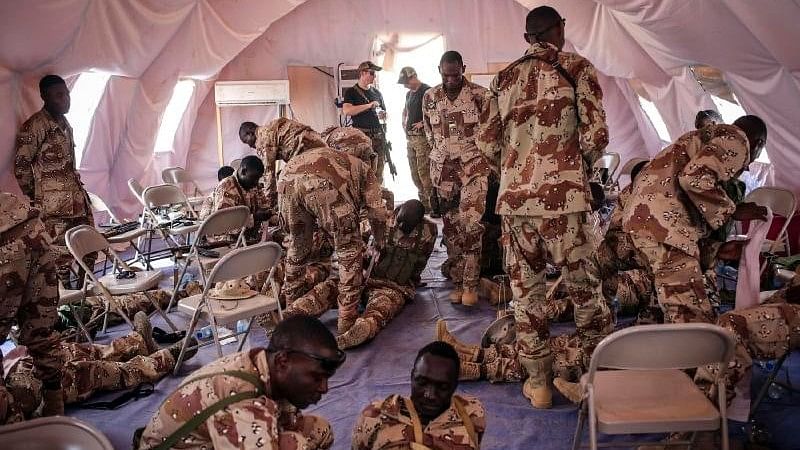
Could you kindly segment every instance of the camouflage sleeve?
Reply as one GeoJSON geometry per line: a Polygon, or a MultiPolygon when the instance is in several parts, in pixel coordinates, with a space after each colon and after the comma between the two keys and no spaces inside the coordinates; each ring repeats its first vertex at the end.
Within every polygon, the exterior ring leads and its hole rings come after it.
{"type": "Polygon", "coordinates": [[[22,192],[32,200],[34,199],[35,191],[35,186],[32,166],[38,155],[42,141],[44,137],[40,130],[31,123],[27,122],[22,127],[16,139],[16,153],[14,165],[14,173],[22,192]]]}
{"type": "Polygon", "coordinates": [[[264,166],[264,173],[262,179],[264,186],[263,190],[270,204],[277,204],[277,175],[276,170],[277,152],[277,148],[271,145],[262,144],[266,139],[257,140],[255,152],[262,161],[264,166]]]}
{"type": "Polygon", "coordinates": [[[576,84],[576,99],[580,122],[578,131],[580,147],[585,162],[590,168],[600,156],[607,145],[609,139],[605,113],[602,103],[603,92],[598,82],[595,68],[586,60],[586,64],[580,72],[576,84]]]}
{"type": "Polygon", "coordinates": [[[238,450],[242,448],[257,448],[267,450],[276,450],[282,448],[303,448],[302,436],[296,433],[286,434],[279,434],[275,404],[271,402],[264,403],[262,398],[244,400],[231,405],[206,420],[206,424],[213,448],[217,450],[238,450]],[[280,439],[295,438],[298,447],[284,446],[280,439]]]}
{"type": "Polygon", "coordinates": [[[495,173],[499,173],[500,160],[501,156],[501,135],[503,127],[502,120],[499,110],[497,92],[498,77],[495,77],[491,84],[491,88],[485,93],[480,114],[480,121],[479,132],[476,140],[476,144],[481,151],[486,157],[492,169],[495,173]]]}
{"type": "Polygon", "coordinates": [[[380,419],[381,411],[378,402],[373,402],[362,411],[354,427],[351,442],[351,450],[371,450],[371,443],[375,440],[373,436],[380,431],[380,419]]]}
{"type": "Polygon", "coordinates": [[[385,231],[388,216],[388,212],[383,201],[381,186],[373,170],[366,165],[366,163],[361,163],[365,174],[364,179],[364,204],[366,215],[374,236],[385,236],[384,229],[385,231]]]}
{"type": "Polygon", "coordinates": [[[712,229],[717,229],[726,223],[736,209],[736,205],[728,196],[722,184],[737,175],[745,165],[748,151],[746,138],[741,134],[727,133],[722,136],[715,137],[709,142],[704,144],[699,140],[692,140],[689,145],[703,145],[697,152],[688,152],[695,155],[684,168],[680,174],[678,180],[681,187],[712,229]]]}
{"type": "Polygon", "coordinates": [[[436,111],[433,109],[428,107],[428,103],[433,100],[431,94],[433,90],[429,89],[423,96],[422,104],[423,122],[426,139],[430,147],[433,148],[435,147],[435,142],[432,128],[430,124],[430,114],[436,114],[436,111]]]}
{"type": "Polygon", "coordinates": [[[213,195],[213,206],[211,212],[215,212],[219,210],[236,206],[239,204],[237,200],[238,192],[234,189],[230,189],[230,184],[223,181],[215,189],[213,195]]]}
{"type": "Polygon", "coordinates": [[[476,398],[472,398],[467,402],[466,411],[472,420],[479,442],[482,440],[486,427],[486,415],[485,410],[480,401],[476,398]]]}

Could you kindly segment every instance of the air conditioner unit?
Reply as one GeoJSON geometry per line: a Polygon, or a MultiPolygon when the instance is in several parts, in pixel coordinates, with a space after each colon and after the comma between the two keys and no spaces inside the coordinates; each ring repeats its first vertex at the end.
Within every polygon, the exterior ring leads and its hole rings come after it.
{"type": "Polygon", "coordinates": [[[263,81],[224,81],[215,83],[215,101],[218,106],[233,105],[286,105],[290,104],[290,95],[289,80],[267,80],[263,81]]]}

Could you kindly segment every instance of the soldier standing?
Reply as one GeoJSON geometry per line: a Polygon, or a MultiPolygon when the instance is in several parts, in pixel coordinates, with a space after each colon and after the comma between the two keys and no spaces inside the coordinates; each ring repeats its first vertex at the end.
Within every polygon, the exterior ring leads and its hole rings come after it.
{"type": "Polygon", "coordinates": [[[431,146],[430,165],[431,179],[441,203],[444,225],[444,237],[448,253],[448,260],[460,266],[455,272],[462,274],[460,279],[453,278],[455,288],[450,297],[451,303],[476,304],[479,280],[481,248],[484,229],[481,220],[484,213],[490,167],[488,162],[474,142],[478,133],[479,117],[484,108],[486,89],[465,79],[463,75],[466,67],[460,54],[455,51],[447,51],[442,55],[439,68],[443,83],[428,90],[423,98],[423,118],[426,137],[431,146]]]}
{"type": "Polygon", "coordinates": [[[424,95],[430,87],[420,81],[414,67],[404,67],[400,73],[398,84],[402,84],[408,90],[403,115],[403,122],[407,140],[407,155],[412,179],[418,190],[418,197],[431,217],[439,217],[438,210],[438,205],[434,196],[430,176],[430,147],[425,135],[422,112],[422,101],[424,95]]]}
{"type": "Polygon", "coordinates": [[[552,404],[551,380],[553,357],[548,343],[549,327],[545,311],[545,271],[548,258],[561,268],[567,290],[574,303],[575,322],[585,355],[591,355],[594,347],[612,328],[610,311],[604,301],[593,255],[596,237],[586,217],[590,210],[589,170],[609,141],[602,103],[602,94],[592,63],[576,54],[563,52],[565,20],[552,8],[544,6],[533,9],[527,16],[525,39],[531,45],[525,55],[500,72],[492,82],[486,114],[482,119],[481,135],[478,144],[500,173],[500,191],[496,210],[503,218],[503,233],[510,250],[507,263],[515,305],[519,359],[529,375],[522,390],[535,408],[549,408],[552,404]]]}
{"type": "MultiPolygon", "coordinates": [[[[65,116],[70,108],[70,94],[64,80],[56,75],[47,75],[39,81],[39,91],[45,106],[23,124],[17,137],[14,172],[22,192],[30,199],[32,205],[40,211],[40,216],[48,233],[53,237],[57,252],[56,269],[61,282],[68,286],[72,259],[64,240],[66,231],[78,225],[94,225],[91,207],[75,164],[73,131],[65,116]]],[[[92,268],[94,256],[88,264],[92,268]]]]}
{"type": "Polygon", "coordinates": [[[357,128],[366,134],[372,141],[372,147],[377,157],[372,163],[372,167],[380,184],[383,184],[383,172],[386,161],[386,140],[383,122],[386,117],[386,107],[381,93],[374,85],[376,78],[376,72],[383,69],[370,61],[365,61],[358,65],[359,80],[355,85],[345,90],[342,110],[344,114],[351,116],[353,127],[357,128]]]}
{"type": "MultiPolygon", "coordinates": [[[[43,415],[63,414],[63,401],[61,397],[61,376],[64,363],[58,345],[59,335],[54,329],[57,316],[58,290],[54,264],[54,256],[50,244],[51,240],[39,216],[39,211],[28,206],[28,202],[11,193],[0,193],[0,336],[5,338],[16,323],[20,330],[19,344],[27,346],[32,357],[38,379],[43,382],[45,403],[43,415]]],[[[3,384],[2,354],[0,354],[0,424],[20,419],[15,409],[15,402],[3,384]]]]}

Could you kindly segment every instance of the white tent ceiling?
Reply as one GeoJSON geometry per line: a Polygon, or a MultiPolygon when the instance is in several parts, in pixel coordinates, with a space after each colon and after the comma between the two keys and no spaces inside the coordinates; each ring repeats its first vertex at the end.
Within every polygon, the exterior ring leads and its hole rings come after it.
{"type": "MultiPolygon", "coordinates": [[[[525,0],[269,0],[61,0],[0,3],[0,94],[7,101],[0,105],[0,189],[18,191],[13,175],[14,134],[23,120],[40,107],[36,82],[46,72],[69,77],[91,69],[113,73],[95,114],[80,169],[88,189],[106,198],[113,207],[132,213],[134,203],[124,184],[132,176],[146,184],[158,181],[161,168],[170,165],[187,166],[200,180],[214,180],[216,161],[212,84],[217,79],[285,79],[288,65],[333,66],[342,61],[352,63],[367,59],[375,36],[393,32],[442,32],[447,48],[461,51],[468,66],[480,73],[490,64],[512,61],[526,48],[521,36],[527,9],[546,3],[556,7],[567,20],[567,40],[600,69],[612,138],[609,149],[630,156],[655,153],[661,145],[652,125],[642,111],[629,81],[636,78],[659,110],[673,138],[691,128],[695,111],[714,107],[710,97],[694,79],[687,66],[701,63],[719,68],[746,111],[764,117],[769,127],[769,155],[776,169],[776,183],[800,193],[800,123],[800,54],[797,50],[800,32],[794,20],[800,16],[800,2],[789,0],[752,1],[748,0],[555,0],[548,2],[525,0]],[[154,157],[153,150],[159,123],[176,81],[186,77],[200,80],[176,134],[173,152],[154,157]]],[[[238,119],[265,113],[241,110],[226,119],[226,147],[243,152],[234,135],[238,119]]]]}

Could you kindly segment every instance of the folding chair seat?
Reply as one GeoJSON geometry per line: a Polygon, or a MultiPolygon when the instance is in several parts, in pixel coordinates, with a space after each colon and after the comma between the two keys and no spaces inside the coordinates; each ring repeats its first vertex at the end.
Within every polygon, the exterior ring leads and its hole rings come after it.
{"type": "MultiPolygon", "coordinates": [[[[232,324],[244,319],[249,320],[245,331],[233,333],[233,336],[241,336],[237,351],[241,351],[252,326],[255,316],[278,310],[278,315],[282,320],[282,314],[273,278],[275,267],[281,256],[283,249],[275,242],[267,242],[245,247],[237,248],[220,259],[212,270],[201,294],[185,298],[178,302],[178,310],[192,316],[187,332],[188,337],[192,335],[201,317],[210,322],[214,342],[219,357],[223,356],[219,336],[218,326],[232,324]],[[256,296],[239,300],[218,300],[210,298],[211,290],[216,283],[240,279],[263,271],[269,271],[265,284],[256,296]],[[268,285],[271,289],[271,295],[265,295],[268,285]]],[[[174,373],[178,375],[189,340],[185,340],[176,364],[174,373]]]]}
{"type": "MultiPolygon", "coordinates": [[[[237,206],[230,208],[222,209],[213,213],[202,222],[199,228],[195,239],[187,255],[186,260],[177,279],[182,280],[193,260],[197,261],[201,278],[204,286],[206,285],[206,273],[214,267],[222,257],[244,243],[243,233],[251,214],[249,208],[245,206],[237,206]],[[236,239],[231,244],[213,249],[220,256],[205,256],[200,253],[199,246],[221,236],[227,236],[236,232],[236,239]]],[[[167,311],[171,309],[177,294],[177,289],[174,289],[167,311]]]]}
{"type": "MultiPolygon", "coordinates": [[[[579,449],[584,423],[589,417],[589,448],[647,445],[643,442],[598,444],[598,433],[613,434],[632,434],[709,431],[720,430],[723,450],[728,450],[728,438],[724,373],[734,353],[734,340],[729,332],[716,325],[694,323],[688,324],[647,325],[630,327],[607,336],[594,350],[588,372],[581,380],[583,400],[579,409],[579,417],[572,448],[579,449]],[[714,382],[714,392],[718,392],[718,410],[683,370],[715,363],[719,369],[714,382]],[[615,370],[598,371],[601,367],[615,370]]],[[[667,445],[687,445],[683,442],[668,442],[667,445]]]]}
{"type": "Polygon", "coordinates": [[[75,418],[64,416],[54,416],[34,419],[0,427],[0,440],[4,449],[49,450],[114,450],[113,446],[105,435],[91,425],[75,418]]]}
{"type": "Polygon", "coordinates": [[[146,291],[157,287],[163,275],[160,271],[134,271],[119,256],[111,247],[109,243],[97,230],[87,225],[83,225],[68,230],[65,237],[67,246],[71,254],[86,272],[82,290],[84,294],[90,289],[93,293],[102,297],[105,305],[105,310],[103,314],[103,331],[106,330],[108,312],[113,309],[119,315],[132,327],[132,322],[122,308],[118,307],[114,295],[141,293],[147,297],[155,308],[155,312],[161,315],[165,321],[173,330],[177,329],[161,308],[157,301],[149,296],[146,291]],[[86,255],[93,252],[104,253],[107,258],[113,261],[116,271],[99,278],[88,268],[82,258],[86,255]],[[116,273],[132,274],[127,277],[117,278],[116,273]]]}

